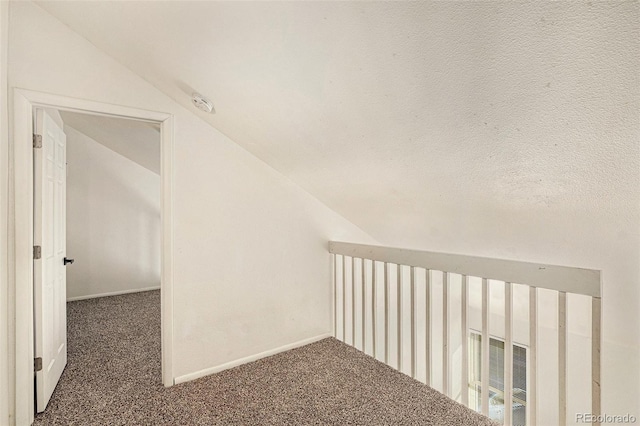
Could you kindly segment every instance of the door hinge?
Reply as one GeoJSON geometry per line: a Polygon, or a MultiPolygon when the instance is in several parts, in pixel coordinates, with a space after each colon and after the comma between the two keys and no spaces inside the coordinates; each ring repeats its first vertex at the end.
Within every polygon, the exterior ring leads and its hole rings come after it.
{"type": "Polygon", "coordinates": [[[34,134],[33,135],[33,148],[42,148],[42,135],[34,134]]]}
{"type": "Polygon", "coordinates": [[[33,249],[34,249],[33,252],[34,259],[41,259],[41,246],[34,246],[33,249]]]}
{"type": "Polygon", "coordinates": [[[34,371],[37,372],[42,370],[42,358],[40,357],[38,357],[34,359],[34,371]]]}

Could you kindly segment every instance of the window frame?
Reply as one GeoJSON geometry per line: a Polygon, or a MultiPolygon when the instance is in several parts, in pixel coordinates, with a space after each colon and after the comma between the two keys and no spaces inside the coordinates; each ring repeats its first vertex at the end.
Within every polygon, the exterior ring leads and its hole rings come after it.
{"type": "MultiPolygon", "coordinates": [[[[527,387],[528,388],[530,371],[530,350],[529,345],[513,342],[513,346],[525,350],[525,372],[527,387]]],[[[469,367],[469,376],[467,379],[467,392],[481,388],[481,380],[470,380],[474,370],[470,364],[469,367]]],[[[472,335],[478,336],[480,343],[482,338],[482,332],[473,328],[469,328],[468,338],[469,340],[469,350],[473,351],[473,346],[471,343],[472,335]]],[[[513,404],[521,404],[528,413],[528,406],[527,401],[513,396],[513,404]]],[[[491,386],[487,389],[501,396],[504,401],[504,391],[491,386]]],[[[506,343],[505,339],[494,335],[489,334],[490,344],[492,339],[502,342],[506,348],[506,343]]],[[[469,355],[469,364],[476,362],[471,353],[469,355]]],[[[528,392],[528,389],[522,389],[525,393],[525,396],[528,392]]],[[[479,351],[478,354],[481,358],[483,352],[479,351]]]]}

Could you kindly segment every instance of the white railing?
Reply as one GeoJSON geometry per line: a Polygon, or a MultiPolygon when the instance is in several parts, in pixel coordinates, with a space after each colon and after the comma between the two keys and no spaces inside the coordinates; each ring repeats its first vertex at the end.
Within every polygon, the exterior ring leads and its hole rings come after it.
{"type": "Polygon", "coordinates": [[[514,399],[521,405],[523,396],[513,394],[514,315],[522,315],[521,309],[514,313],[514,305],[529,307],[524,321],[518,321],[518,333],[527,332],[526,391],[526,425],[534,425],[545,422],[540,416],[555,410],[557,424],[564,425],[576,419],[567,417],[568,385],[569,354],[577,355],[578,361],[591,357],[590,400],[590,414],[601,415],[600,375],[601,321],[601,271],[550,265],[337,242],[329,242],[329,251],[333,254],[334,270],[334,336],[406,374],[423,381],[462,403],[490,416],[489,390],[500,392],[504,402],[504,425],[513,425],[512,410],[514,399]],[[589,337],[590,349],[568,351],[568,296],[587,298],[591,317],[589,337]],[[470,361],[469,344],[471,313],[480,313],[481,319],[474,317],[481,339],[479,400],[470,401],[470,361]],[[490,342],[497,333],[504,344],[503,390],[498,390],[490,386],[490,342]],[[548,321],[551,312],[555,318],[556,349],[540,348],[541,320],[548,321]],[[558,353],[552,370],[557,372],[553,392],[548,391],[548,374],[541,375],[542,358],[548,361],[550,351],[558,353]],[[481,292],[478,310],[470,310],[471,286],[481,292]],[[498,293],[505,295],[498,313],[493,305],[498,293]],[[558,399],[550,406],[547,395],[556,393],[558,399]],[[442,290],[441,296],[434,292],[435,281],[442,290]],[[434,333],[436,319],[443,334],[434,333]],[[538,387],[542,378],[547,382],[543,391],[538,387]],[[459,333],[456,343],[451,338],[454,331],[459,333]],[[538,404],[542,395],[546,398],[545,406],[538,404]],[[538,302],[542,295],[546,302],[541,306],[538,302]],[[442,312],[441,318],[434,317],[434,312],[442,312]],[[434,300],[441,300],[442,306],[434,305],[434,300]],[[548,303],[550,297],[554,298],[555,303],[548,303]]]}

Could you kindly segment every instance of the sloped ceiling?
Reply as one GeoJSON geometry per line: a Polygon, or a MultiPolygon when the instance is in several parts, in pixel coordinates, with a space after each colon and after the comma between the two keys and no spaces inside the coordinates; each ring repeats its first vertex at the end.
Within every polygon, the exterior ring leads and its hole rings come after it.
{"type": "Polygon", "coordinates": [[[39,2],[43,8],[218,129],[384,243],[428,247],[437,242],[444,251],[448,235],[479,238],[526,228],[529,218],[591,213],[605,217],[629,206],[628,194],[638,189],[637,113],[638,109],[638,4],[606,2],[490,2],[98,2],[39,2]],[[193,90],[212,98],[217,113],[207,115],[195,110],[189,102],[193,90]]]}
{"type": "Polygon", "coordinates": [[[160,130],[159,125],[147,122],[65,111],[60,111],[64,124],[73,128],[101,144],[156,174],[160,175],[160,130]]]}

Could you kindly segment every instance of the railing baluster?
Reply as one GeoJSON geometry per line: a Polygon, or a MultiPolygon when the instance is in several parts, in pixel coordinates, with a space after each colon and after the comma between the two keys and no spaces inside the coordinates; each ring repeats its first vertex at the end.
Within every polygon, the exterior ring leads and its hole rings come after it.
{"type": "Polygon", "coordinates": [[[505,409],[504,422],[505,426],[512,426],[513,402],[513,337],[512,328],[513,324],[512,315],[512,284],[505,281],[505,341],[504,364],[504,411],[505,409]]]}
{"type": "MultiPolygon", "coordinates": [[[[601,341],[601,298],[596,297],[592,297],[592,348],[591,352],[592,356],[592,406],[591,411],[594,416],[601,416],[601,410],[601,341]]],[[[600,421],[594,424],[600,425],[600,421]]]]}
{"type": "Polygon", "coordinates": [[[337,339],[337,266],[336,261],[338,255],[334,254],[332,255],[333,277],[332,303],[333,323],[333,337],[337,339]]]}
{"type": "Polygon", "coordinates": [[[389,331],[390,326],[389,311],[390,308],[389,303],[389,292],[388,265],[386,261],[384,264],[384,303],[385,325],[385,330],[384,349],[385,347],[384,355],[385,363],[389,365],[389,344],[390,346],[389,331]]]}
{"type": "Polygon", "coordinates": [[[461,395],[461,403],[466,406],[468,406],[469,388],[468,390],[469,382],[469,373],[468,368],[469,358],[469,350],[468,345],[469,341],[468,330],[468,278],[466,275],[462,275],[462,298],[461,309],[462,313],[461,318],[462,354],[461,395]]]}
{"type": "Polygon", "coordinates": [[[532,425],[537,425],[537,324],[538,320],[537,299],[537,287],[529,287],[529,359],[530,363],[529,388],[527,394],[527,404],[529,407],[529,419],[527,424],[532,425]]]}
{"type": "Polygon", "coordinates": [[[490,301],[490,290],[488,280],[484,277],[482,280],[482,346],[481,369],[481,406],[483,414],[488,415],[489,413],[489,396],[490,348],[489,326],[490,314],[489,299],[490,301]]]}
{"type": "Polygon", "coordinates": [[[377,285],[376,274],[376,263],[373,259],[371,262],[371,272],[372,294],[372,309],[371,313],[372,325],[372,349],[373,357],[376,358],[377,349],[376,346],[376,327],[377,305],[377,293],[376,289],[377,285]]]}
{"type": "Polygon", "coordinates": [[[356,293],[355,289],[356,287],[355,272],[356,258],[352,256],[351,283],[351,324],[352,328],[351,343],[352,346],[356,347],[356,337],[355,333],[356,329],[356,293]]]}
{"type": "Polygon", "coordinates": [[[449,388],[450,375],[449,358],[449,276],[448,272],[443,272],[443,349],[443,393],[448,396],[450,395],[449,388]]]}
{"type": "Polygon", "coordinates": [[[425,286],[425,360],[426,364],[425,369],[425,381],[427,385],[431,385],[431,270],[427,269],[426,271],[425,286]]]}
{"type": "Polygon", "coordinates": [[[402,316],[403,311],[402,307],[403,303],[402,269],[402,266],[398,264],[397,267],[397,311],[397,367],[398,371],[402,372],[403,366],[402,335],[402,316]]]}
{"type": "Polygon", "coordinates": [[[411,321],[411,377],[414,378],[416,377],[416,336],[415,313],[415,267],[410,267],[410,299],[411,307],[410,305],[411,321]]]}
{"type": "Polygon", "coordinates": [[[366,353],[366,308],[365,304],[366,300],[366,276],[365,261],[364,257],[361,261],[361,303],[362,333],[361,335],[362,351],[366,353]]]}
{"type": "Polygon", "coordinates": [[[343,294],[342,301],[342,327],[343,331],[342,336],[342,341],[346,344],[346,256],[342,255],[342,290],[343,294]]]}
{"type": "Polygon", "coordinates": [[[558,374],[559,402],[559,426],[563,426],[566,425],[567,415],[567,388],[566,390],[567,377],[567,296],[565,292],[559,292],[558,297],[558,374]]]}

